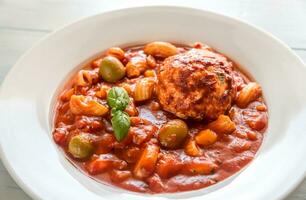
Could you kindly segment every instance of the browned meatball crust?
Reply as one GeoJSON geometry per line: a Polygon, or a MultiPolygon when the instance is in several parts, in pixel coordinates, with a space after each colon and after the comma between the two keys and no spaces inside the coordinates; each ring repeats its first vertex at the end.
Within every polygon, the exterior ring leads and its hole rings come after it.
{"type": "Polygon", "coordinates": [[[181,118],[187,119],[187,118],[200,120],[203,119],[216,119],[221,114],[225,113],[230,107],[236,92],[232,85],[232,80],[231,75],[233,66],[232,62],[222,55],[212,51],[201,49],[191,49],[189,51],[172,56],[164,60],[158,72],[157,94],[159,101],[163,108],[165,110],[172,113],[181,118]]]}

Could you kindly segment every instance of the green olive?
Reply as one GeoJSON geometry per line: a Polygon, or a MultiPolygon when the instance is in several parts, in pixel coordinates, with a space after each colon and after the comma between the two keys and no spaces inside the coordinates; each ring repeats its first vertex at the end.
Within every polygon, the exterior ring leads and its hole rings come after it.
{"type": "Polygon", "coordinates": [[[159,132],[158,138],[162,146],[173,149],[174,148],[176,148],[180,146],[186,137],[188,132],[188,128],[185,122],[179,119],[175,119],[168,122],[164,125],[161,128],[159,132]]]}
{"type": "Polygon", "coordinates": [[[124,66],[121,62],[121,61],[116,58],[112,56],[107,56],[103,58],[100,65],[99,74],[105,81],[113,83],[121,79],[125,76],[125,71],[126,71],[124,66]]]}
{"type": "Polygon", "coordinates": [[[77,135],[72,137],[69,142],[68,148],[68,152],[71,153],[74,158],[82,159],[90,157],[93,154],[94,150],[94,146],[92,142],[84,135],[80,134],[82,135],[77,135]]]}

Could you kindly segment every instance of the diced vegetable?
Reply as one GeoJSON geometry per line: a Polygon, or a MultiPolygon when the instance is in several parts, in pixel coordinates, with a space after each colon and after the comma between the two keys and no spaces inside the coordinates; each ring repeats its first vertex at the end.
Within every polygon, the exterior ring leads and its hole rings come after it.
{"type": "Polygon", "coordinates": [[[213,121],[214,122],[209,123],[207,127],[213,131],[219,134],[229,134],[233,132],[236,128],[235,123],[231,121],[231,120],[228,116],[224,115],[220,115],[217,120],[213,121]]]}
{"type": "Polygon", "coordinates": [[[53,133],[53,138],[56,143],[60,145],[64,145],[66,142],[66,135],[63,133],[56,131],[53,133]]]}
{"type": "Polygon", "coordinates": [[[109,176],[112,182],[121,182],[131,177],[131,175],[132,175],[130,171],[129,171],[113,170],[109,172],[109,176]]]}
{"type": "Polygon", "coordinates": [[[258,111],[262,111],[263,112],[267,110],[267,107],[263,104],[256,106],[256,110],[258,111]]]}
{"type": "Polygon", "coordinates": [[[95,154],[102,154],[109,153],[113,148],[116,141],[115,136],[114,138],[113,134],[106,133],[99,137],[99,138],[95,143],[96,147],[95,152],[95,154]]]}
{"type": "Polygon", "coordinates": [[[206,129],[201,131],[195,136],[195,140],[197,144],[205,146],[208,146],[216,142],[217,140],[217,134],[211,130],[210,129],[206,129]]]}
{"type": "Polygon", "coordinates": [[[121,160],[114,155],[110,154],[102,154],[98,157],[95,157],[94,159],[90,161],[85,164],[85,167],[88,172],[93,175],[99,174],[107,171],[111,169],[122,169],[126,168],[127,164],[125,161],[121,160]]]}
{"type": "Polygon", "coordinates": [[[154,144],[147,144],[140,157],[136,164],[133,172],[135,177],[140,178],[145,178],[151,175],[154,171],[158,157],[159,151],[160,150],[159,146],[158,146],[154,144]]]}
{"type": "Polygon", "coordinates": [[[72,137],[69,142],[68,149],[68,151],[74,158],[83,159],[90,157],[93,154],[94,150],[94,146],[92,142],[88,139],[85,134],[81,134],[72,137]]]}
{"type": "Polygon", "coordinates": [[[156,174],[153,175],[145,180],[148,182],[149,186],[150,189],[154,192],[159,193],[164,191],[165,187],[165,186],[162,181],[160,177],[156,174]]]}
{"type": "Polygon", "coordinates": [[[190,156],[195,157],[201,156],[202,155],[202,151],[197,145],[195,141],[196,140],[190,139],[186,142],[184,149],[185,153],[190,156]]]}
{"type": "Polygon", "coordinates": [[[251,129],[259,131],[266,127],[267,123],[267,116],[264,114],[258,114],[258,116],[255,116],[247,119],[246,122],[251,129]]]}
{"type": "Polygon", "coordinates": [[[175,119],[168,122],[164,125],[162,127],[159,131],[158,138],[162,146],[169,148],[176,148],[180,146],[186,137],[188,132],[188,128],[186,123],[183,121],[179,119],[175,119]]]}
{"type": "Polygon", "coordinates": [[[206,175],[211,174],[217,167],[218,166],[211,161],[201,157],[197,157],[192,160],[188,161],[184,165],[181,171],[183,174],[190,175],[198,175],[196,174],[206,175]]]}
{"type": "Polygon", "coordinates": [[[173,153],[169,153],[165,154],[162,154],[161,158],[158,161],[156,168],[156,173],[162,178],[168,178],[177,175],[183,166],[183,165],[178,155],[172,154],[173,153]]]}
{"type": "Polygon", "coordinates": [[[99,73],[100,75],[105,81],[113,83],[121,79],[125,76],[125,68],[121,62],[115,57],[109,56],[105,57],[104,57],[102,61],[101,61],[99,73]]]}
{"type": "Polygon", "coordinates": [[[141,149],[139,147],[133,146],[132,147],[126,148],[122,150],[121,155],[124,160],[129,163],[135,163],[139,158],[141,154],[141,149]]]}
{"type": "Polygon", "coordinates": [[[110,89],[109,87],[103,85],[99,88],[101,89],[95,93],[95,96],[101,99],[106,99],[108,93],[110,89]]]}
{"type": "Polygon", "coordinates": [[[155,71],[153,70],[146,70],[144,74],[145,77],[155,77],[156,75],[155,71]]]}
{"type": "Polygon", "coordinates": [[[133,102],[129,102],[131,103],[126,107],[125,112],[129,114],[129,116],[137,116],[138,115],[138,111],[134,103],[133,102]]]}
{"type": "Polygon", "coordinates": [[[140,145],[150,140],[155,133],[157,132],[158,128],[156,126],[152,125],[137,125],[139,126],[134,126],[130,128],[130,130],[129,134],[131,134],[133,139],[132,139],[134,144],[140,145]]]}

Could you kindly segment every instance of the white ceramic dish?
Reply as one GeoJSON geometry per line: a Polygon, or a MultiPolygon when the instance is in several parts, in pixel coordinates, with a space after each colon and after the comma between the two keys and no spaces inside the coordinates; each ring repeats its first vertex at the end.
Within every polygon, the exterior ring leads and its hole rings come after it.
{"type": "Polygon", "coordinates": [[[0,116],[1,122],[0,144],[2,160],[15,181],[34,199],[57,200],[73,199],[77,200],[92,199],[148,199],[152,200],[172,198],[197,199],[225,199],[229,200],[246,199],[250,200],[269,199],[280,199],[284,197],[304,178],[306,171],[306,163],[304,159],[306,155],[306,122],[306,86],[303,82],[306,78],[306,68],[300,59],[284,44],[269,34],[239,20],[206,11],[177,7],[142,7],[121,10],[100,14],[74,23],[47,36],[21,58],[8,74],[1,88],[1,112],[0,116]],[[143,43],[154,40],[172,41],[189,44],[195,41],[200,41],[208,44],[242,65],[262,85],[270,114],[269,125],[264,142],[258,155],[250,165],[237,176],[215,186],[200,190],[176,194],[152,195],[137,194],[97,183],[81,173],[70,164],[54,143],[51,137],[51,124],[50,114],[54,95],[65,79],[74,68],[87,59],[111,46],[143,43]]]}

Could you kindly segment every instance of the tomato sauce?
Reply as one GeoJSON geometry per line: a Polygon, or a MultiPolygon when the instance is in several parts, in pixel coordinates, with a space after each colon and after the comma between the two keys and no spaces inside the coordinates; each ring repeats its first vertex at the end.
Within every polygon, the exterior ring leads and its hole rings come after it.
{"type": "MultiPolygon", "coordinates": [[[[198,120],[182,119],[188,125],[188,134],[183,142],[176,148],[166,148],[161,145],[159,138],[160,129],[170,121],[179,118],[172,113],[163,110],[155,93],[148,100],[137,102],[133,99],[137,81],[147,76],[156,81],[156,75],[165,58],[154,56],[148,60],[149,56],[144,53],[142,45],[138,47],[125,48],[123,58],[117,55],[124,66],[132,60],[146,61],[146,69],[137,76],[132,78],[126,77],[114,83],[105,82],[99,75],[100,60],[105,57],[105,53],[99,57],[85,64],[82,69],[68,83],[59,96],[56,108],[53,135],[54,140],[66,153],[74,164],[84,172],[98,181],[110,183],[118,187],[137,192],[152,193],[174,192],[194,190],[206,187],[217,183],[239,171],[253,159],[262,142],[268,122],[268,110],[262,95],[258,95],[245,106],[238,106],[234,100],[229,110],[224,113],[235,126],[235,130],[228,134],[216,132],[217,138],[212,144],[201,146],[194,139],[202,130],[209,129],[213,120],[209,119],[198,120]],[[112,127],[110,110],[105,114],[91,115],[89,111],[77,113],[71,109],[71,95],[83,96],[87,99],[80,103],[81,106],[91,101],[108,108],[107,97],[108,90],[114,86],[120,86],[126,90],[131,100],[125,111],[130,117],[130,126],[127,136],[121,141],[117,141],[112,127]],[[73,147],[71,143],[72,137],[82,134],[88,143],[84,143],[76,150],[79,156],[74,156],[69,149],[73,147]],[[185,146],[188,141],[194,141],[193,146],[201,153],[196,156],[191,156],[185,146]],[[145,155],[144,151],[156,155],[145,159],[146,163],[138,164],[145,155]],[[82,147],[85,152],[78,152],[82,147]],[[138,170],[139,166],[144,167],[138,170]],[[150,67],[147,62],[151,62],[150,67]]],[[[238,96],[251,81],[247,76],[240,71],[235,63],[231,61],[234,66],[232,77],[234,86],[238,96]]],[[[201,44],[197,43],[193,47],[187,46],[176,46],[179,53],[187,51],[192,48],[203,48],[201,44]]]]}

